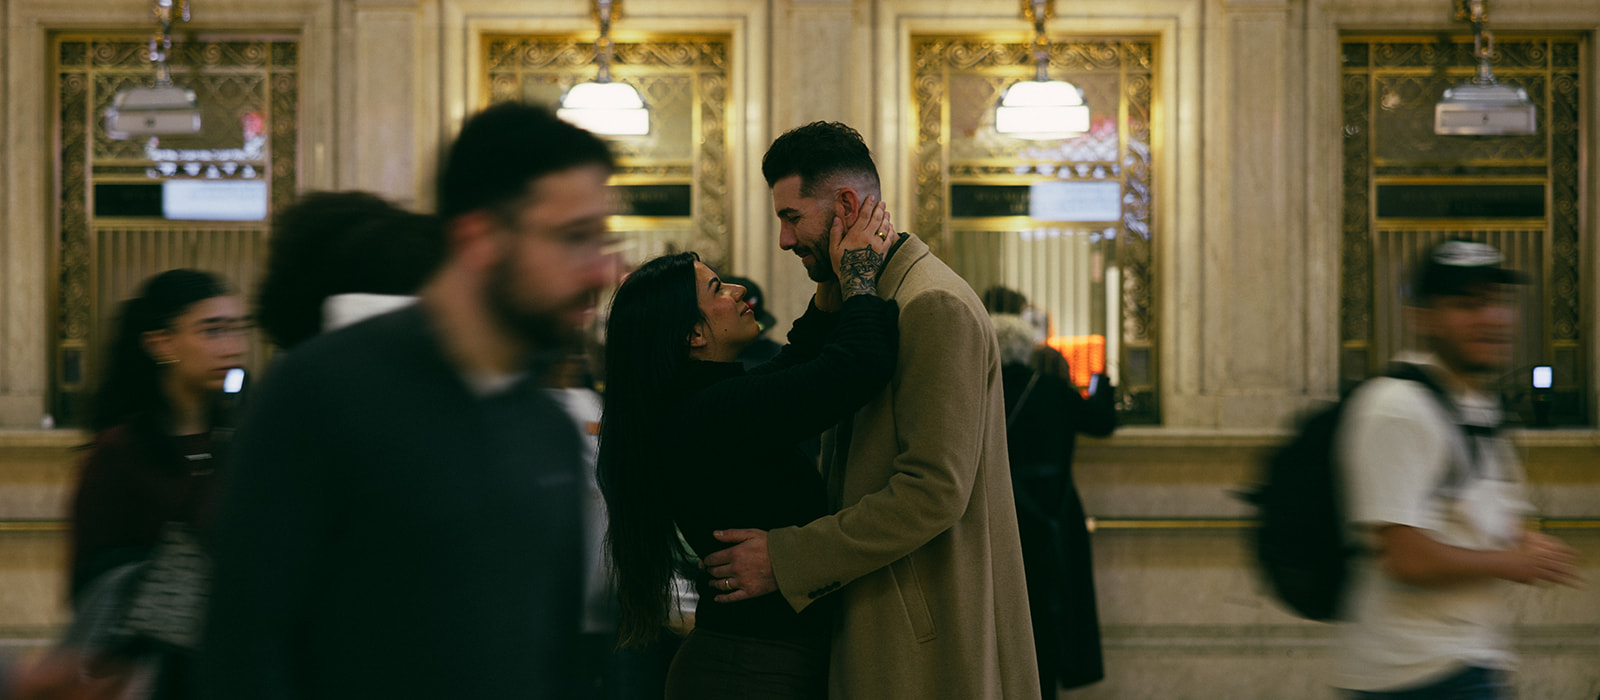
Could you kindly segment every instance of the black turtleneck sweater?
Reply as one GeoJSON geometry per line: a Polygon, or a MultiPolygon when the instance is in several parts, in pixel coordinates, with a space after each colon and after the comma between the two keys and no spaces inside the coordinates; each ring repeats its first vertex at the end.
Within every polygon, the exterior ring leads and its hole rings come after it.
{"type": "MultiPolygon", "coordinates": [[[[816,464],[798,445],[839,422],[879,393],[892,374],[897,342],[897,306],[875,296],[856,296],[845,302],[839,313],[826,313],[813,306],[791,328],[788,346],[773,360],[746,372],[740,363],[690,361],[682,373],[680,400],[665,413],[672,417],[676,449],[663,449],[664,467],[670,470],[675,523],[697,555],[702,557],[727,546],[712,537],[713,530],[747,528],[767,530],[803,524],[827,514],[824,486],[816,464]]],[[[701,598],[696,611],[696,628],[738,635],[803,642],[825,642],[832,626],[832,608],[820,600],[798,615],[780,595],[770,595],[735,603],[715,603],[709,578],[702,574],[695,583],[701,598]]]]}

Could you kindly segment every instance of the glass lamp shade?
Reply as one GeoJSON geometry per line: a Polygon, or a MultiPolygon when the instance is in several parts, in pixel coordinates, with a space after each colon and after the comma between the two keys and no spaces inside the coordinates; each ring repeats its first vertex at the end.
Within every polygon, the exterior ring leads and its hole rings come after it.
{"type": "Polygon", "coordinates": [[[996,112],[996,131],[1016,137],[1033,140],[1055,140],[1071,137],[1088,131],[1090,126],[1090,110],[1084,103],[1082,90],[1069,82],[1061,81],[1019,81],[1007,89],[996,112]]]}
{"type": "Polygon", "coordinates": [[[593,133],[605,135],[643,135],[649,133],[649,114],[637,90],[630,85],[614,82],[588,82],[573,86],[561,100],[561,106],[557,111],[558,117],[593,133]]]}

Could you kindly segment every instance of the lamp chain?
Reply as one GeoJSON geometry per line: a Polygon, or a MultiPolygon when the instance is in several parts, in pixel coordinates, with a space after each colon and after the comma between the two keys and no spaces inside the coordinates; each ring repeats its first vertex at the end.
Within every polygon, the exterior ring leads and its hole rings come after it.
{"type": "Polygon", "coordinates": [[[1468,22],[1472,25],[1474,36],[1474,57],[1478,60],[1477,72],[1474,82],[1478,84],[1493,84],[1497,82],[1492,72],[1490,60],[1494,52],[1494,35],[1488,28],[1487,0],[1456,0],[1456,20],[1468,22]]]}
{"type": "Polygon", "coordinates": [[[187,23],[190,19],[189,0],[153,0],[152,9],[159,26],[159,33],[150,39],[149,50],[150,60],[156,64],[157,77],[156,82],[157,86],[165,87],[172,85],[168,62],[172,45],[172,28],[176,19],[187,23]]]}
{"type": "Polygon", "coordinates": [[[620,14],[620,0],[595,0],[595,4],[593,16],[598,20],[600,32],[596,44],[598,71],[597,82],[604,83],[612,82],[611,65],[614,53],[614,43],[610,37],[610,27],[620,14]]]}
{"type": "Polygon", "coordinates": [[[1045,28],[1046,21],[1052,13],[1048,0],[1024,0],[1023,12],[1024,18],[1033,24],[1035,34],[1032,46],[1032,54],[1036,67],[1036,75],[1035,80],[1039,82],[1048,82],[1049,48],[1049,42],[1045,28]]]}

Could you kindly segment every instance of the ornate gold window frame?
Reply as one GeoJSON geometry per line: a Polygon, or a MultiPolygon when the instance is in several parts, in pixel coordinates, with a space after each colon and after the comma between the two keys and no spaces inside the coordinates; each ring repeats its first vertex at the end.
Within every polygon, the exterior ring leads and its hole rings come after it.
{"type": "MultiPolygon", "coordinates": [[[[1073,165],[1086,165],[1091,176],[1122,184],[1122,218],[1114,224],[1114,242],[1110,247],[1120,270],[1116,316],[1105,320],[1121,337],[1115,361],[1121,370],[1118,409],[1125,423],[1158,424],[1160,420],[1158,265],[1155,255],[1153,204],[1156,149],[1152,125],[1159,107],[1156,68],[1160,40],[1153,36],[1052,39],[1049,70],[1054,79],[1079,80],[1095,76],[1113,81],[1111,110],[1117,123],[1114,153],[1074,157],[1073,165]]],[[[978,152],[953,153],[950,103],[954,99],[974,99],[985,105],[997,102],[1004,85],[1031,75],[1031,43],[1013,38],[997,39],[970,36],[914,35],[911,39],[913,145],[911,157],[916,200],[915,229],[934,250],[960,270],[959,252],[953,249],[955,234],[985,230],[1015,232],[1036,224],[1025,216],[956,220],[951,213],[951,186],[967,184],[1021,185],[1050,178],[1034,170],[1041,162],[1020,152],[1018,141],[993,135],[992,117],[977,133],[978,152]],[[980,95],[957,96],[952,93],[953,77],[976,77],[980,95]]]]}
{"type": "Polygon", "coordinates": [[[1498,385],[1515,406],[1527,403],[1526,364],[1546,364],[1555,367],[1555,414],[1560,423],[1593,424],[1588,402],[1590,330],[1582,319],[1593,280],[1583,269],[1586,175],[1582,155],[1586,150],[1588,38],[1579,34],[1497,34],[1494,70],[1500,81],[1525,88],[1538,108],[1539,132],[1535,136],[1449,137],[1432,134],[1433,106],[1445,88],[1471,78],[1475,66],[1471,36],[1342,35],[1343,199],[1340,306],[1340,378],[1344,388],[1381,371],[1392,352],[1410,343],[1400,312],[1403,279],[1423,248],[1449,236],[1493,243],[1532,280],[1523,302],[1523,319],[1530,338],[1517,348],[1517,365],[1498,385]],[[1537,185],[1544,189],[1543,215],[1519,218],[1410,218],[1382,214],[1378,206],[1380,188],[1411,185],[1537,185]]]}
{"type": "MultiPolygon", "coordinates": [[[[724,267],[732,261],[731,223],[733,198],[730,189],[732,127],[729,123],[731,36],[715,34],[651,36],[645,39],[616,41],[612,69],[615,79],[638,87],[652,113],[652,134],[642,137],[618,137],[610,140],[620,164],[611,184],[625,186],[690,186],[689,216],[615,216],[610,226],[624,240],[624,259],[629,266],[670,250],[694,250],[711,266],[724,267]]],[[[552,104],[571,86],[594,78],[596,55],[592,34],[556,35],[491,33],[481,36],[484,76],[479,106],[510,100],[531,100],[552,104]]]]}
{"type": "MultiPolygon", "coordinates": [[[[101,364],[99,353],[109,334],[119,301],[131,295],[145,277],[169,268],[187,266],[219,272],[244,299],[251,295],[264,258],[269,222],[196,222],[96,216],[92,191],[95,184],[140,183],[157,180],[141,140],[115,141],[106,137],[102,116],[117,89],[151,82],[147,32],[64,32],[51,36],[52,66],[55,80],[54,131],[58,146],[55,193],[60,217],[57,221],[52,412],[60,425],[80,425],[101,364]]],[[[300,94],[300,41],[293,35],[207,33],[176,42],[172,62],[175,81],[199,91],[206,121],[223,115],[237,125],[237,109],[256,99],[267,140],[260,162],[250,162],[268,186],[270,213],[292,202],[297,192],[300,94]]],[[[258,336],[251,341],[250,368],[264,367],[268,348],[258,336]]]]}

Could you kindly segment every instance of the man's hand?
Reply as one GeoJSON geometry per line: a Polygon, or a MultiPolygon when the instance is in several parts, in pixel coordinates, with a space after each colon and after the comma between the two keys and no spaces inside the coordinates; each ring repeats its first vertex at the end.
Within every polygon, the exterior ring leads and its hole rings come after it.
{"type": "Polygon", "coordinates": [[[118,666],[102,676],[90,677],[83,672],[84,658],[75,651],[54,651],[38,661],[21,667],[9,688],[0,688],[0,696],[22,700],[112,700],[122,696],[131,677],[131,670],[118,666]]]}
{"type": "Polygon", "coordinates": [[[1576,567],[1577,554],[1572,548],[1555,538],[1541,533],[1524,531],[1519,539],[1518,546],[1513,550],[1509,568],[1504,577],[1517,582],[1526,583],[1546,581],[1576,588],[1580,580],[1576,567]]]}
{"type": "Polygon", "coordinates": [[[716,602],[725,603],[742,601],[778,591],[768,555],[766,531],[753,529],[714,531],[714,537],[719,541],[735,545],[710,554],[701,561],[701,566],[711,577],[712,587],[725,592],[715,597],[716,602]]]}
{"type": "Polygon", "coordinates": [[[887,252],[893,244],[888,235],[893,232],[884,203],[875,196],[868,196],[863,200],[854,222],[847,229],[843,219],[835,217],[830,230],[830,258],[844,299],[861,294],[876,295],[876,279],[885,261],[887,252]]]}

